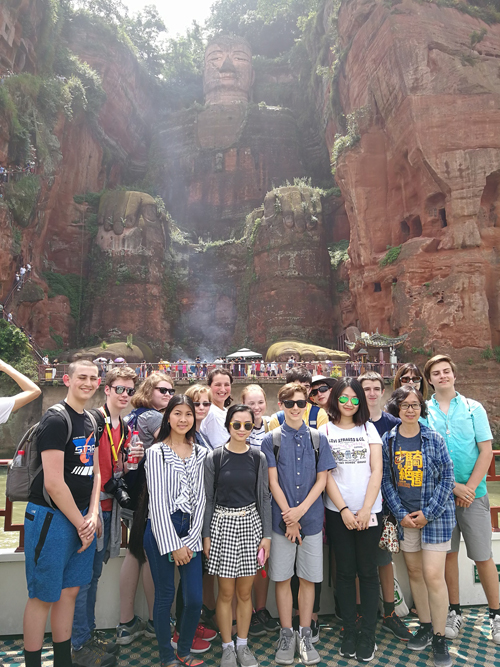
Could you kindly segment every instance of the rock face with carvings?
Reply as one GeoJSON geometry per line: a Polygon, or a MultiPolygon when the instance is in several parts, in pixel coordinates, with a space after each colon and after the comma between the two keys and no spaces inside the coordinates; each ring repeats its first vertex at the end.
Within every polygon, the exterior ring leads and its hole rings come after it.
{"type": "Polygon", "coordinates": [[[249,283],[249,303],[248,326],[256,345],[264,347],[268,341],[293,339],[305,342],[313,340],[318,343],[328,345],[333,339],[334,318],[330,292],[330,261],[327,248],[328,239],[323,219],[321,199],[317,191],[307,186],[291,186],[274,189],[265,196],[262,217],[254,220],[254,230],[251,235],[250,242],[253,255],[253,270],[249,283]]]}
{"type": "MultiPolygon", "coordinates": [[[[339,95],[344,114],[351,114],[360,140],[340,155],[335,174],[344,196],[350,227],[349,299],[344,300],[343,326],[359,323],[363,329],[393,335],[409,332],[411,345],[440,348],[481,348],[500,344],[499,263],[500,224],[497,220],[500,203],[500,79],[497,72],[500,53],[500,25],[488,25],[454,9],[404,0],[391,4],[379,0],[342,2],[337,25],[341,43],[346,52],[339,83],[339,95]],[[386,251],[400,246],[400,253],[386,251]]],[[[332,149],[334,133],[340,131],[331,118],[327,134],[332,149]]]]}

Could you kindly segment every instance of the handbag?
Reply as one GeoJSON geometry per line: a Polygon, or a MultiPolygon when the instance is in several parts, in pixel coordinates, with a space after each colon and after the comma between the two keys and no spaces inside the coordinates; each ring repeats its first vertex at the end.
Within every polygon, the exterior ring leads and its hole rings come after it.
{"type": "MultiPolygon", "coordinates": [[[[397,521],[391,512],[383,517],[383,528],[379,543],[379,547],[392,553],[397,553],[400,551],[398,534],[397,521]]],[[[390,439],[388,444],[389,446],[390,465],[392,481],[395,489],[397,488],[396,485],[393,467],[392,456],[392,439],[390,439]]]]}

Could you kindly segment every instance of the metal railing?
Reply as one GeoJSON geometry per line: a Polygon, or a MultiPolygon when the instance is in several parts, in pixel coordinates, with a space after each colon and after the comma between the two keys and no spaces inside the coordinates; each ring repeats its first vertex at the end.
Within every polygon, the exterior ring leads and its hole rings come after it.
{"type": "MultiPolygon", "coordinates": [[[[204,381],[209,372],[215,368],[222,368],[231,372],[235,380],[248,380],[272,382],[283,382],[288,370],[287,362],[277,362],[269,369],[267,364],[263,362],[259,368],[249,363],[210,363],[198,365],[192,362],[183,363],[157,362],[159,363],[136,364],[132,363],[128,364],[135,370],[142,380],[155,371],[162,371],[170,375],[174,381],[204,381]]],[[[329,363],[313,361],[294,365],[303,367],[309,370],[313,376],[322,375],[329,377],[356,377],[369,370],[378,372],[389,382],[393,379],[396,372],[401,364],[381,364],[373,362],[356,363],[350,362],[333,362],[329,363]]],[[[40,364],[38,369],[39,383],[44,383],[62,380],[63,375],[67,372],[68,364],[40,364]]],[[[106,371],[102,369],[102,364],[96,363],[104,377],[106,371]]],[[[118,364],[106,364],[107,370],[118,364]]]]}

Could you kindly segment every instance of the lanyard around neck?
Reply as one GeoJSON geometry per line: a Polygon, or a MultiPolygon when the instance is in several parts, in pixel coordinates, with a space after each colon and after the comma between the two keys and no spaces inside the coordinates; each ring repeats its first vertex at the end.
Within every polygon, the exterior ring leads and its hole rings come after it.
{"type": "Polygon", "coordinates": [[[105,423],[107,431],[112,453],[115,464],[118,459],[118,455],[125,439],[126,435],[126,430],[122,419],[119,417],[120,432],[120,436],[117,448],[115,446],[113,438],[112,431],[110,426],[111,422],[111,417],[108,409],[106,403],[102,408],[105,418],[105,423]]]}

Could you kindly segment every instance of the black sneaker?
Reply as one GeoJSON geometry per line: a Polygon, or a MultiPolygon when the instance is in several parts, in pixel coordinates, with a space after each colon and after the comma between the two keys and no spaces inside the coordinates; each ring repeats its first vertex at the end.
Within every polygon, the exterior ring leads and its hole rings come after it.
{"type": "Polygon", "coordinates": [[[315,621],[314,619],[311,619],[311,641],[313,644],[318,642],[319,641],[320,633],[320,626],[319,621],[315,621]]]}
{"type": "Polygon", "coordinates": [[[92,638],[84,644],[80,650],[76,651],[72,651],[72,662],[75,667],[114,667],[116,664],[116,656],[107,652],[92,638]]]}
{"type": "Polygon", "coordinates": [[[446,637],[439,634],[434,635],[432,641],[432,649],[435,667],[450,667],[452,663],[451,657],[450,657],[446,640],[446,637]]]}
{"type": "Polygon", "coordinates": [[[249,629],[249,635],[254,637],[258,637],[263,636],[267,634],[266,629],[259,619],[256,612],[252,613],[250,628],[249,629]]]}
{"type": "Polygon", "coordinates": [[[272,618],[268,610],[265,608],[255,612],[257,617],[261,623],[265,628],[267,632],[276,632],[280,630],[280,623],[278,618],[272,618]]]}
{"type": "Polygon", "coordinates": [[[116,642],[112,640],[108,640],[105,633],[101,631],[95,630],[93,632],[93,638],[96,643],[107,653],[112,654],[117,656],[120,651],[120,646],[116,642]]]}
{"type": "Polygon", "coordinates": [[[407,642],[412,638],[412,634],[405,624],[397,615],[394,610],[390,615],[383,618],[382,627],[386,630],[390,632],[395,636],[402,641],[407,642]]]}
{"type": "Polygon", "coordinates": [[[344,631],[344,635],[342,641],[341,647],[339,650],[340,655],[346,658],[351,658],[355,657],[356,653],[356,638],[357,634],[354,630],[352,631],[344,631]]]}
{"type": "Polygon", "coordinates": [[[415,651],[420,651],[424,649],[433,642],[433,631],[432,626],[423,627],[421,624],[419,628],[416,632],[410,639],[408,643],[408,649],[415,651]]]}
{"type": "Polygon", "coordinates": [[[358,662],[369,662],[374,658],[377,647],[373,637],[368,636],[364,633],[360,633],[357,637],[356,642],[356,651],[355,655],[358,662]]]}

